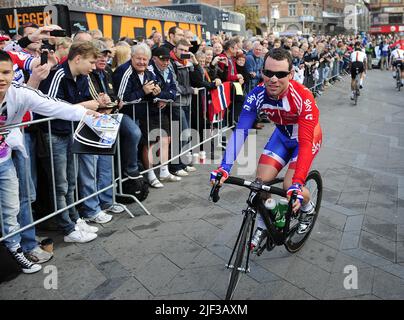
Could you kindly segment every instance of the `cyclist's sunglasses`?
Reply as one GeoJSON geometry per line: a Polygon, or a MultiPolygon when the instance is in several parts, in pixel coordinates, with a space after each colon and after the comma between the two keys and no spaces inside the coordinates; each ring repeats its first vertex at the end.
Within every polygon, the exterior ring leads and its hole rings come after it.
{"type": "Polygon", "coordinates": [[[276,75],[277,79],[281,79],[289,75],[290,73],[290,71],[281,71],[275,72],[270,70],[264,69],[263,68],[262,72],[266,77],[271,78],[276,75]]]}

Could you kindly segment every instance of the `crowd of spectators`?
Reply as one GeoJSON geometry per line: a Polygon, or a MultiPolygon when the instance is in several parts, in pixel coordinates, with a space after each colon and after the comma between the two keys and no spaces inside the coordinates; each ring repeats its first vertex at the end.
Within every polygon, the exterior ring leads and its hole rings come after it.
{"type": "MultiPolygon", "coordinates": [[[[382,69],[387,65],[389,47],[399,39],[392,37],[377,38],[373,36],[357,37],[344,35],[276,38],[273,34],[263,37],[256,36],[248,39],[240,36],[229,36],[224,33],[213,35],[207,40],[200,39],[190,31],[175,27],[170,28],[165,39],[158,31],[142,41],[127,38],[115,39],[104,37],[101,30],[81,31],[70,37],[51,37],[49,31],[62,28],[56,26],[39,27],[31,22],[20,27],[18,36],[13,39],[4,34],[0,34],[0,49],[9,55],[13,64],[15,82],[28,86],[51,98],[57,99],[101,113],[123,113],[120,129],[121,175],[140,189],[145,182],[152,188],[163,188],[166,182],[178,183],[197,170],[185,157],[179,157],[168,164],[170,157],[176,157],[191,144],[191,129],[202,131],[197,125],[208,121],[206,113],[211,91],[226,83],[231,83],[233,103],[227,114],[216,120],[225,126],[237,122],[245,94],[261,83],[264,57],[271,48],[282,47],[290,51],[293,59],[294,80],[304,84],[316,95],[320,95],[332,84],[348,73],[350,54],[356,41],[361,40],[371,59],[377,59],[380,54],[382,69]],[[47,63],[41,64],[42,52],[47,52],[47,63]],[[179,124],[180,130],[174,131],[174,123],[179,124]],[[158,164],[162,165],[156,170],[151,169],[158,164]],[[144,177],[139,173],[148,170],[144,177]]],[[[113,219],[113,214],[122,212],[123,208],[112,203],[112,189],[90,196],[112,184],[112,158],[107,155],[78,154],[76,167],[72,149],[73,136],[71,121],[59,119],[34,125],[25,126],[23,132],[28,157],[18,150],[13,150],[12,155],[19,183],[18,228],[32,223],[32,209],[35,221],[46,213],[66,208],[77,200],[90,197],[78,206],[72,206],[56,216],[58,228],[63,232],[65,242],[85,243],[97,238],[98,227],[86,223],[105,224],[113,219]],[[31,205],[39,199],[44,201],[37,207],[31,205]]],[[[52,257],[52,253],[45,251],[38,243],[34,226],[22,232],[19,241],[26,258],[34,264],[44,263],[52,257]]],[[[45,117],[30,111],[25,114],[23,121],[27,122],[45,117]]],[[[259,129],[266,120],[258,117],[254,128],[259,129]]],[[[15,237],[4,240],[6,246],[15,245],[15,237]]],[[[3,222],[7,213],[2,203],[3,222]]],[[[7,138],[2,136],[2,148],[7,142],[7,138]]],[[[220,144],[225,148],[226,142],[224,138],[220,144]]],[[[3,116],[7,117],[1,101],[3,116]]],[[[214,127],[210,118],[208,126],[214,127]]]]}

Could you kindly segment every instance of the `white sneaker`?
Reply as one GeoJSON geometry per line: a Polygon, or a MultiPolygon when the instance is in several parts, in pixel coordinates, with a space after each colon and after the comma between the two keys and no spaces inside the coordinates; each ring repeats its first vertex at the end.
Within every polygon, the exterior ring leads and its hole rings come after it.
{"type": "Polygon", "coordinates": [[[181,169],[182,170],[179,170],[173,173],[173,174],[177,176],[184,177],[189,175],[185,170],[181,169]]]}
{"type": "Polygon", "coordinates": [[[192,172],[198,171],[197,170],[195,167],[191,166],[186,166],[186,168],[184,169],[187,173],[192,172]]]}
{"type": "Polygon", "coordinates": [[[118,214],[124,212],[124,208],[122,206],[118,205],[114,204],[116,205],[112,205],[108,208],[104,210],[107,212],[114,213],[114,214],[118,214]]]}
{"type": "Polygon", "coordinates": [[[91,241],[97,238],[97,234],[93,233],[89,233],[79,230],[76,224],[75,230],[68,235],[66,236],[64,236],[64,241],[72,243],[73,242],[82,243],[86,243],[91,241]]]}
{"type": "Polygon", "coordinates": [[[77,226],[79,230],[88,233],[94,233],[98,232],[99,229],[98,228],[93,226],[89,226],[83,219],[79,218],[76,222],[76,226],[77,226]]]}
{"type": "Polygon", "coordinates": [[[25,255],[28,259],[34,263],[42,264],[52,259],[53,255],[53,254],[44,250],[39,246],[36,246],[34,249],[29,252],[25,253],[25,255]]]}
{"type": "Polygon", "coordinates": [[[93,222],[101,224],[104,224],[110,222],[112,219],[112,215],[105,213],[106,212],[102,210],[94,216],[90,218],[87,218],[86,221],[93,222]]]}

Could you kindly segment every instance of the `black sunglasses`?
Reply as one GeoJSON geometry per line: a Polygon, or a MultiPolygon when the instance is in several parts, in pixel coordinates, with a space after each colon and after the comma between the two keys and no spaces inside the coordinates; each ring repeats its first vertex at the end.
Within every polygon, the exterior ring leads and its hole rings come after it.
{"type": "Polygon", "coordinates": [[[281,79],[289,75],[290,73],[290,71],[281,71],[275,72],[270,70],[264,69],[263,68],[262,72],[266,77],[271,78],[274,76],[275,76],[279,79],[281,79]]]}

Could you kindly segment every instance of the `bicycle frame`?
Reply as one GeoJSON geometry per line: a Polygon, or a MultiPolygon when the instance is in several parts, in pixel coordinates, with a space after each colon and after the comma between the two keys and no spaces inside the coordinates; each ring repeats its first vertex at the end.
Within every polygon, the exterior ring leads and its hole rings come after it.
{"type": "MultiPolygon", "coordinates": [[[[261,215],[267,228],[268,235],[275,245],[279,246],[284,244],[289,234],[290,221],[293,215],[292,210],[292,204],[296,198],[296,194],[292,194],[291,200],[288,205],[288,209],[285,215],[285,226],[281,229],[276,228],[274,223],[275,223],[272,212],[264,207],[263,201],[261,200],[260,195],[263,191],[251,190],[247,202],[248,207],[242,211],[244,216],[233,250],[228,262],[225,266],[229,269],[235,268],[231,263],[238,244],[240,240],[241,234],[247,220],[248,215],[251,215],[252,224],[249,239],[249,243],[251,243],[257,213],[261,215]]],[[[246,260],[246,264],[244,268],[239,268],[239,271],[246,273],[250,272],[249,261],[251,250],[249,245],[246,260]]],[[[276,179],[265,185],[269,186],[283,181],[283,179],[276,179]]]]}

